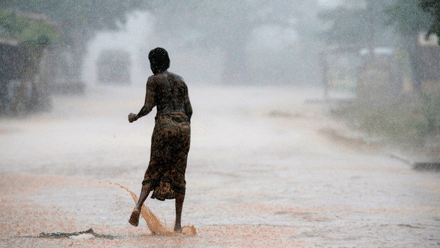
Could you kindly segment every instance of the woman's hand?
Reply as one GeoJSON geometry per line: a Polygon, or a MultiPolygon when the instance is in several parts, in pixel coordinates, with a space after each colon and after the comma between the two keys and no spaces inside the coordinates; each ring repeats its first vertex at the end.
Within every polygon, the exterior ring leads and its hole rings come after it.
{"type": "Polygon", "coordinates": [[[128,116],[128,120],[131,124],[134,120],[135,121],[138,119],[136,114],[132,113],[131,112],[128,116]]]}

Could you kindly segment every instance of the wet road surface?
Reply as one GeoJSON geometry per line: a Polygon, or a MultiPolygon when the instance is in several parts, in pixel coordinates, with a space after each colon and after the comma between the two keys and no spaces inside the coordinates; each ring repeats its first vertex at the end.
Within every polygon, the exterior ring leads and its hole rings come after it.
{"type": "MultiPolygon", "coordinates": [[[[316,91],[283,88],[234,87],[228,88],[190,87],[190,96],[194,109],[191,146],[186,177],[187,189],[182,222],[196,226],[198,234],[194,237],[170,237],[152,236],[143,221],[138,228],[131,227],[127,221],[134,204],[128,193],[108,182],[121,184],[139,194],[144,172],[148,163],[151,134],[154,124],[154,112],[132,124],[127,121],[127,113],[139,111],[143,102],[142,88],[119,88],[93,86],[85,96],[54,97],[54,111],[17,119],[0,118],[0,152],[1,222],[0,247],[56,247],[61,246],[100,247],[440,247],[440,173],[416,172],[409,165],[389,156],[389,151],[383,147],[373,147],[336,136],[348,133],[342,125],[329,118],[327,104],[305,101],[321,97],[316,91]],[[98,238],[83,240],[34,238],[41,233],[85,231],[90,228],[101,234],[112,235],[112,239],[98,238]]],[[[172,227],[174,218],[174,201],[162,202],[148,199],[147,204],[158,217],[172,227]]]]}

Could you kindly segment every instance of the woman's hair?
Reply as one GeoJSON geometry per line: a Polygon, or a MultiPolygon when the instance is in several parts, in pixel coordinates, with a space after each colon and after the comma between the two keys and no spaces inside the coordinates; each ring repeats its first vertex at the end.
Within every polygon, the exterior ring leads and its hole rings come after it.
{"type": "Polygon", "coordinates": [[[148,56],[150,63],[150,67],[151,69],[154,74],[161,72],[162,72],[168,69],[170,65],[170,60],[167,51],[162,48],[158,47],[150,51],[148,56]]]}

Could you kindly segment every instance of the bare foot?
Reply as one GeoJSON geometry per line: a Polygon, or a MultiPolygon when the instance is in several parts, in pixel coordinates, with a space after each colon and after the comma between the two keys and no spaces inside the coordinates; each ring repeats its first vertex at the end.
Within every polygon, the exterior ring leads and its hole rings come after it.
{"type": "Polygon", "coordinates": [[[174,230],[174,232],[182,233],[182,229],[180,225],[175,225],[174,230]]]}
{"type": "Polygon", "coordinates": [[[135,208],[132,213],[129,220],[129,223],[134,226],[137,227],[139,223],[140,211],[136,209],[135,208]]]}

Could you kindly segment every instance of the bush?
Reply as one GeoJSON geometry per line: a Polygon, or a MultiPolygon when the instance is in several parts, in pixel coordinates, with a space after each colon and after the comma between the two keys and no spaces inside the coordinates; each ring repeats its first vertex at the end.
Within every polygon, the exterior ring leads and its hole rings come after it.
{"type": "Polygon", "coordinates": [[[60,39],[60,35],[54,30],[54,25],[50,22],[34,16],[30,14],[24,14],[18,13],[18,14],[8,10],[0,9],[0,26],[3,30],[4,34],[9,37],[15,39],[24,44],[29,48],[36,50],[54,43],[60,39]]]}
{"type": "MultiPolygon", "coordinates": [[[[424,146],[426,137],[432,130],[432,121],[430,121],[438,112],[439,108],[435,109],[437,105],[431,104],[422,98],[405,96],[398,99],[390,104],[381,104],[377,102],[373,102],[364,100],[357,100],[338,107],[332,110],[332,115],[344,120],[353,128],[367,133],[371,135],[380,136],[390,143],[408,148],[419,148],[424,146]]],[[[440,99],[436,97],[435,103],[440,104],[440,99]]]]}

